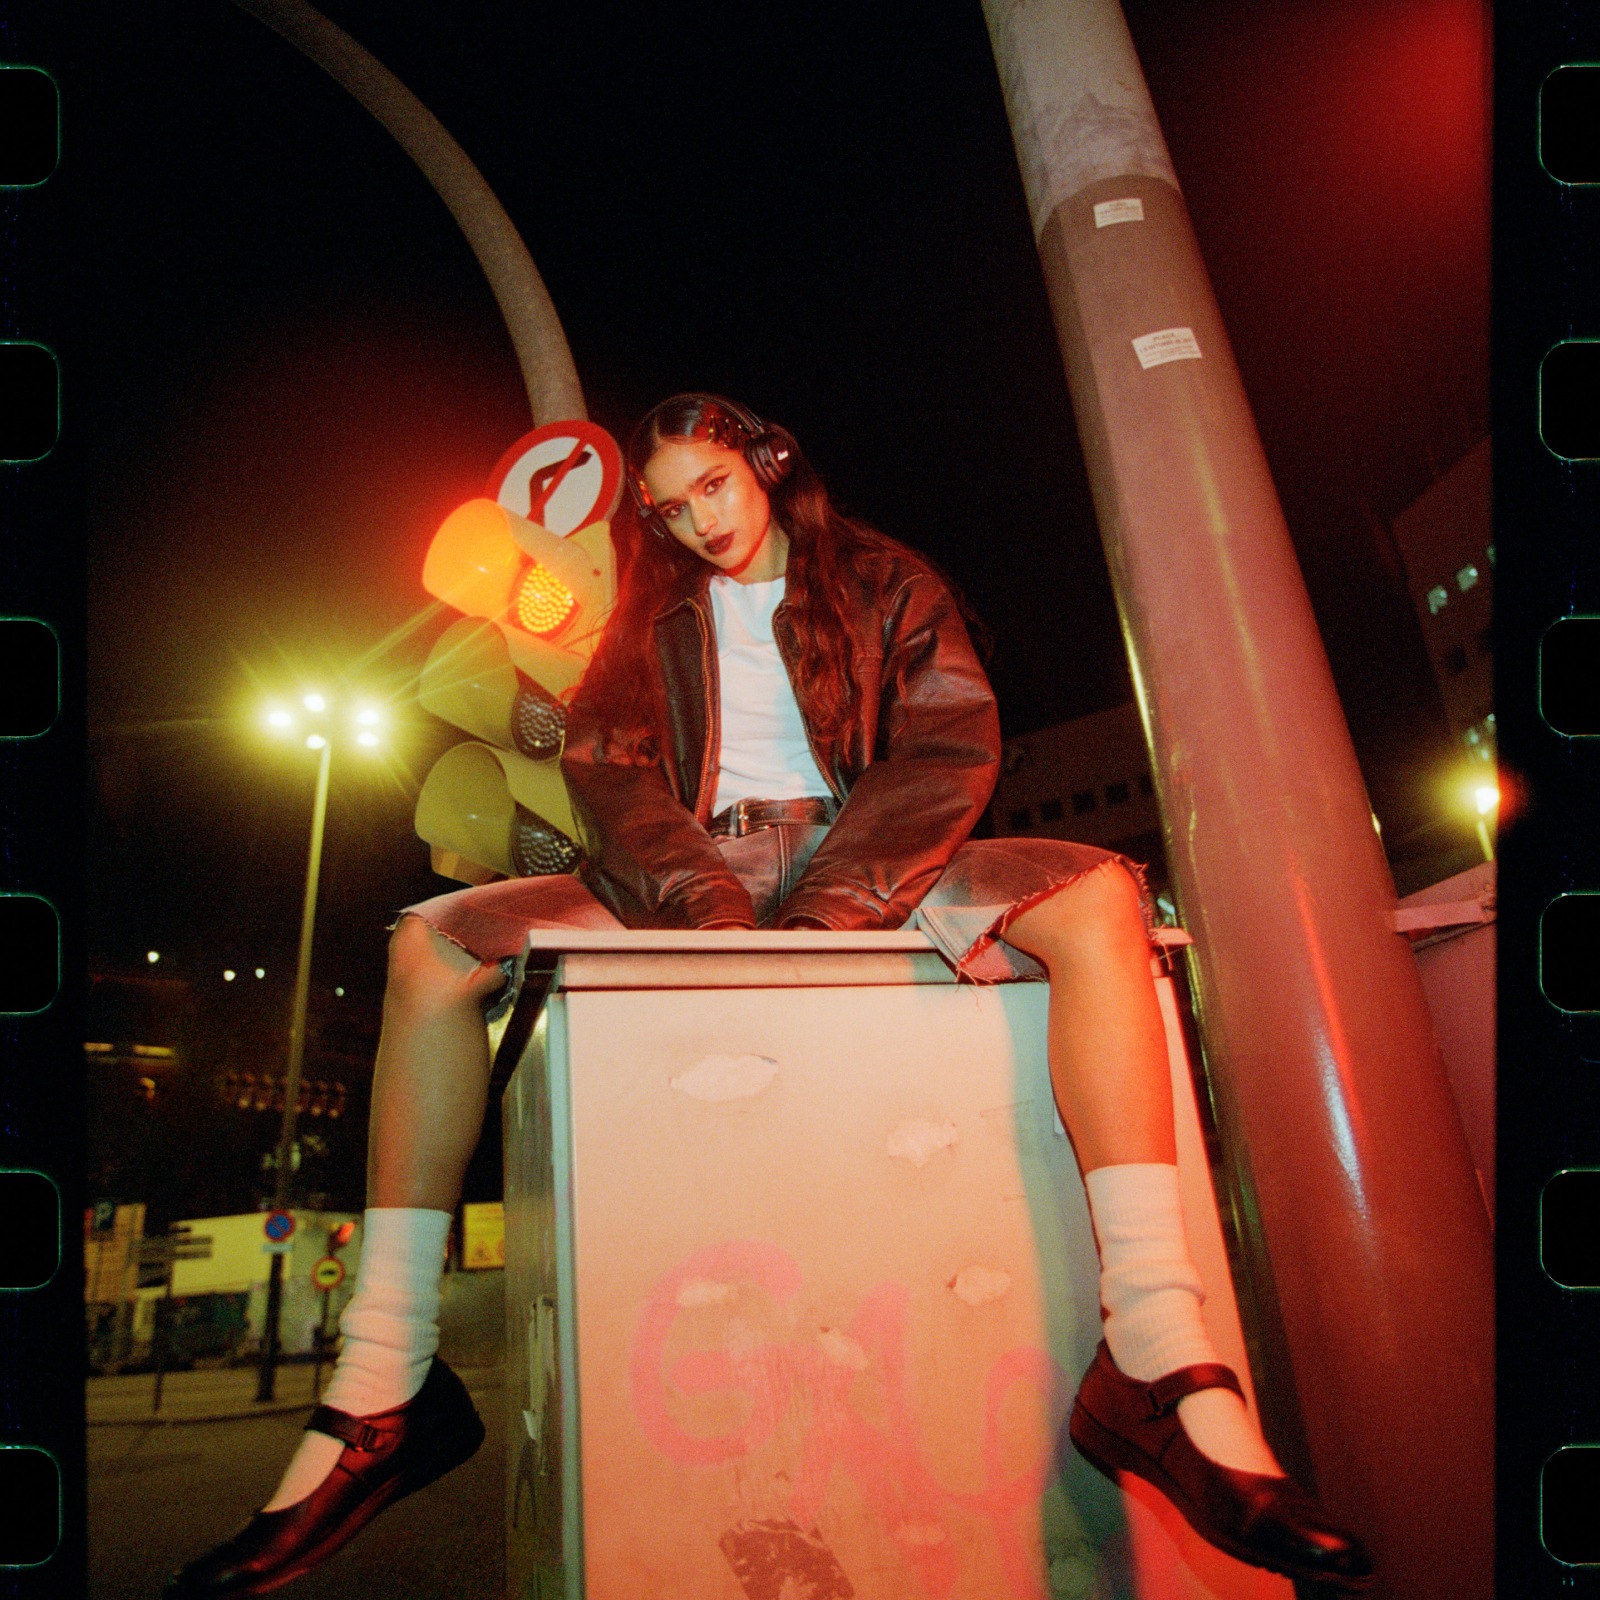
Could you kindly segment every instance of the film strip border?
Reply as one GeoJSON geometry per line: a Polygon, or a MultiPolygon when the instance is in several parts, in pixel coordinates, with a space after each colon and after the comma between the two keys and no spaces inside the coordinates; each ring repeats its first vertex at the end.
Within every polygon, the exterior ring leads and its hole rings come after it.
{"type": "Polygon", "coordinates": [[[75,507],[65,421],[60,286],[65,251],[64,110],[52,30],[40,7],[28,6],[0,32],[0,210],[6,266],[0,277],[0,1505],[0,1594],[23,1596],[82,1593],[84,1585],[84,1480],[82,1272],[71,1219],[81,1214],[83,1101],[79,1009],[70,975],[82,969],[81,801],[84,739],[82,682],[84,581],[82,524],[75,507]]]}
{"type": "Polygon", "coordinates": [[[1496,654],[1503,779],[1500,918],[1499,1121],[1498,1595],[1600,1594],[1600,17],[1590,9],[1545,5],[1495,8],[1495,522],[1500,559],[1496,654]]]}

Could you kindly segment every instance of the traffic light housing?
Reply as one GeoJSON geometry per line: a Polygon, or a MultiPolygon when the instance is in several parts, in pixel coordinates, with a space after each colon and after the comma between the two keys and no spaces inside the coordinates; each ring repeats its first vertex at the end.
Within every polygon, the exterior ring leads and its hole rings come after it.
{"type": "Polygon", "coordinates": [[[590,661],[615,597],[615,559],[608,520],[596,520],[563,536],[485,496],[462,505],[441,525],[427,552],[422,579],[428,592],[465,615],[440,636],[423,669],[419,697],[423,707],[475,737],[442,755],[423,784],[416,810],[416,831],[430,845],[434,870],[465,882],[574,870],[582,855],[559,763],[566,708],[590,661]]]}

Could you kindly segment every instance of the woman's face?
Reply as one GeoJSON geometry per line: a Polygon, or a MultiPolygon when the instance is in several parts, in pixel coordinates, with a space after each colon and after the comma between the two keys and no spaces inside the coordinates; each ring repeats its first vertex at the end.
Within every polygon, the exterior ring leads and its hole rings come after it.
{"type": "Polygon", "coordinates": [[[664,439],[644,467],[643,474],[650,497],[675,539],[723,573],[745,583],[767,581],[784,574],[788,542],[786,534],[771,517],[769,498],[742,452],[706,439],[664,439]]]}

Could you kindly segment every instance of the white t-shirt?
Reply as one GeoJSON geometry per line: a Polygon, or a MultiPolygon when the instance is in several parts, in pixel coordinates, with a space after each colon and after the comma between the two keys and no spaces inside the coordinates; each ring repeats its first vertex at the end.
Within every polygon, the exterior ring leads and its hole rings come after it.
{"type": "Polygon", "coordinates": [[[790,679],[773,637],[773,616],[785,593],[785,578],[744,585],[721,574],[712,577],[710,588],[718,654],[721,728],[720,772],[712,810],[715,815],[742,798],[789,799],[811,796],[827,797],[832,792],[813,758],[790,679]]]}

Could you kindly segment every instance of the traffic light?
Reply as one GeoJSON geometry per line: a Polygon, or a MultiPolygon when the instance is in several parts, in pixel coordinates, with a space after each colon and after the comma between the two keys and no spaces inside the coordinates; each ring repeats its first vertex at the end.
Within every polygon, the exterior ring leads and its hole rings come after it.
{"type": "Polygon", "coordinates": [[[614,442],[591,424],[556,423],[534,431],[503,459],[486,497],[469,501],[450,515],[433,538],[425,560],[422,583],[429,592],[465,615],[438,639],[422,671],[421,705],[475,737],[442,755],[424,782],[416,810],[416,831],[430,845],[435,871],[468,882],[573,870],[581,858],[574,819],[559,766],[566,707],[586,670],[615,596],[615,560],[608,521],[620,483],[620,455],[614,442]]]}
{"type": "Polygon", "coordinates": [[[327,1245],[328,1253],[332,1254],[347,1245],[355,1234],[356,1224],[354,1220],[345,1220],[329,1230],[327,1245]]]}

